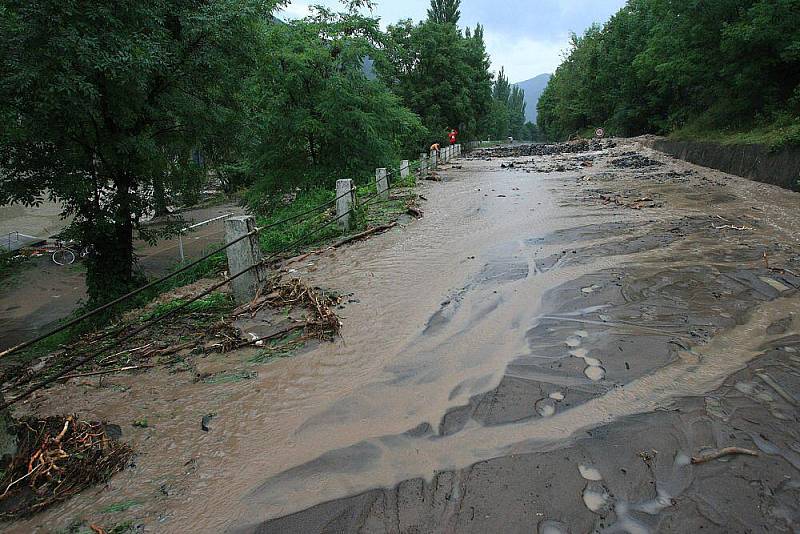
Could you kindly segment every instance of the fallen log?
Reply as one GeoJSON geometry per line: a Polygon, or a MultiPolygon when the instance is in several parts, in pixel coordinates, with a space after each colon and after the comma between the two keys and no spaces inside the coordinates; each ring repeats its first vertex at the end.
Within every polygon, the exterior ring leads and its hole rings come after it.
{"type": "Polygon", "coordinates": [[[758,456],[757,452],[752,450],[739,447],[727,447],[722,449],[711,451],[699,456],[693,456],[691,459],[691,464],[702,464],[723,457],[731,455],[741,455],[758,456]]]}
{"type": "Polygon", "coordinates": [[[407,213],[417,218],[422,218],[423,214],[422,210],[414,206],[408,206],[407,209],[407,213]]]}
{"type": "Polygon", "coordinates": [[[338,248],[346,244],[380,233],[384,232],[396,226],[398,222],[394,222],[387,224],[378,226],[365,231],[342,239],[325,248],[312,251],[289,259],[285,262],[287,265],[305,260],[309,257],[315,255],[338,248]]]}
{"type": "Polygon", "coordinates": [[[127,366],[126,367],[110,369],[98,371],[76,374],[66,375],[60,378],[59,381],[65,381],[69,379],[102,375],[133,370],[152,368],[156,366],[149,364],[145,365],[127,366]]]}
{"type": "Polygon", "coordinates": [[[372,235],[384,232],[398,225],[397,221],[387,224],[378,226],[357,234],[342,239],[333,244],[330,248],[337,248],[349,243],[368,237],[372,235]]]}

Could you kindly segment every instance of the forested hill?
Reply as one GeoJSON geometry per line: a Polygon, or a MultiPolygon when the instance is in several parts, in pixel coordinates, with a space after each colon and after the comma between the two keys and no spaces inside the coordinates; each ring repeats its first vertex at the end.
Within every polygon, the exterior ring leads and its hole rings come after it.
{"type": "Polygon", "coordinates": [[[602,125],[612,134],[623,135],[676,133],[688,137],[763,142],[773,145],[800,144],[800,0],[629,0],[627,4],[603,26],[593,26],[581,36],[573,36],[568,57],[557,70],[538,103],[538,125],[549,138],[563,138],[602,125]]]}
{"type": "Polygon", "coordinates": [[[524,92],[525,96],[524,101],[526,105],[525,112],[525,120],[534,123],[537,121],[537,103],[540,97],[547,85],[552,75],[548,73],[544,73],[525,81],[513,84],[524,92]]]}

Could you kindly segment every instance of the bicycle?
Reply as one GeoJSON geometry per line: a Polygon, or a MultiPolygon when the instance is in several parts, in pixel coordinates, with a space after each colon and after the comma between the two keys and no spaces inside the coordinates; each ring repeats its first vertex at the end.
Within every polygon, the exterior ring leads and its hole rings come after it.
{"type": "Polygon", "coordinates": [[[26,252],[33,256],[40,256],[46,254],[50,254],[52,260],[56,265],[65,266],[73,264],[77,258],[84,258],[90,255],[93,251],[93,246],[77,247],[75,242],[56,241],[54,244],[46,244],[40,247],[32,247],[26,248],[26,252]]]}

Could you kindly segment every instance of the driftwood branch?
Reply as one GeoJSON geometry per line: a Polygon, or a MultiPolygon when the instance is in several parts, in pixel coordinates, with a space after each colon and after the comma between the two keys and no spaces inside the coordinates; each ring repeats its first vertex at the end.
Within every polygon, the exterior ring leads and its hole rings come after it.
{"type": "Polygon", "coordinates": [[[727,447],[722,449],[716,450],[697,456],[693,456],[691,459],[691,464],[702,464],[723,457],[731,455],[741,455],[758,456],[757,452],[752,450],[739,447],[727,447]]]}
{"type": "Polygon", "coordinates": [[[148,364],[146,365],[126,366],[126,367],[97,371],[77,374],[65,375],[58,380],[63,381],[73,378],[76,378],[93,376],[109,374],[133,370],[152,368],[156,366],[148,364]]]}
{"type": "Polygon", "coordinates": [[[344,238],[325,248],[316,250],[291,258],[286,261],[287,266],[289,264],[300,262],[314,255],[320,254],[326,251],[335,249],[352,242],[363,239],[372,235],[384,232],[396,226],[398,222],[393,222],[388,224],[378,226],[357,234],[344,238]]]}

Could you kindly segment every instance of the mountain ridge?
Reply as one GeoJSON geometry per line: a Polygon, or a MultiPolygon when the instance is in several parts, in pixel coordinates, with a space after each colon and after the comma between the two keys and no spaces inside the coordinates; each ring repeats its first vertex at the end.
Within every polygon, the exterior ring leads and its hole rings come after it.
{"type": "Polygon", "coordinates": [[[524,90],[525,94],[526,112],[526,122],[531,122],[536,123],[537,115],[537,110],[536,108],[539,98],[546,87],[553,74],[547,73],[543,73],[527,80],[511,84],[524,90]]]}

